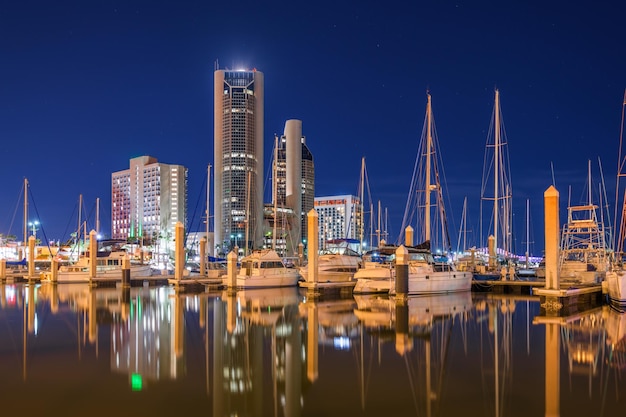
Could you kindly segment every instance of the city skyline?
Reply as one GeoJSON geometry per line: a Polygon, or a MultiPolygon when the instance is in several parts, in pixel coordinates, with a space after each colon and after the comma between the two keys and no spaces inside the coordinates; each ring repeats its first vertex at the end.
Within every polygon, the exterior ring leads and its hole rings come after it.
{"type": "MultiPolygon", "coordinates": [[[[586,197],[587,164],[591,161],[595,185],[599,179],[598,162],[602,163],[611,213],[626,68],[620,34],[624,6],[529,2],[518,4],[448,2],[422,5],[393,2],[381,7],[370,2],[341,4],[241,3],[240,8],[250,20],[231,14],[227,5],[198,2],[131,2],[101,5],[30,1],[2,6],[2,49],[0,127],[5,159],[1,169],[5,188],[0,210],[0,232],[21,235],[22,223],[19,195],[26,177],[32,192],[31,208],[48,240],[67,240],[75,225],[71,220],[80,194],[88,207],[100,198],[102,229],[110,233],[111,174],[127,167],[130,158],[148,154],[167,164],[181,164],[189,169],[189,214],[203,201],[207,165],[213,164],[213,75],[215,68],[257,69],[265,74],[265,170],[267,174],[274,134],[280,135],[286,120],[299,119],[316,165],[315,196],[357,195],[362,157],[366,160],[372,198],[389,211],[389,235],[398,236],[424,117],[427,91],[431,94],[450,200],[451,231],[456,239],[465,196],[468,200],[468,223],[477,225],[483,160],[495,89],[499,90],[511,161],[517,253],[523,252],[527,199],[530,203],[534,254],[539,256],[543,247],[543,192],[554,182],[561,195],[561,225],[565,219],[565,206],[586,197]]],[[[197,217],[189,220],[191,232],[200,229],[197,217]]]]}

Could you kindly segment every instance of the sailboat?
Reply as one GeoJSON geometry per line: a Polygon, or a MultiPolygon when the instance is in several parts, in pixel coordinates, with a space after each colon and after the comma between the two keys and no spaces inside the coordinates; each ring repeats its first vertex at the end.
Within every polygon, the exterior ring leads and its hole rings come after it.
{"type": "MultiPolygon", "coordinates": [[[[418,161],[415,166],[403,222],[403,231],[407,228],[413,220],[417,220],[417,224],[423,225],[420,237],[421,243],[413,245],[412,239],[405,239],[409,257],[408,270],[408,294],[425,294],[467,291],[471,290],[472,272],[457,270],[456,266],[448,259],[446,254],[452,251],[443,199],[443,193],[440,173],[437,165],[441,163],[438,146],[435,140],[436,134],[431,103],[431,96],[427,93],[427,106],[423,132],[418,151],[418,161]],[[411,219],[413,213],[419,213],[420,219],[411,219]]],[[[395,262],[392,257],[388,267],[389,279],[359,279],[353,291],[357,293],[383,292],[386,288],[390,295],[395,293],[395,262]]],[[[380,267],[377,272],[382,272],[380,267]]]]}
{"type": "Polygon", "coordinates": [[[522,265],[518,262],[516,270],[516,277],[521,278],[529,278],[537,276],[537,265],[530,262],[530,220],[529,201],[527,198],[526,205],[526,242],[525,261],[522,265]]]}
{"type": "Polygon", "coordinates": [[[491,220],[488,233],[489,233],[486,255],[488,259],[485,266],[479,265],[474,275],[474,280],[496,280],[501,279],[502,271],[511,255],[512,251],[512,211],[511,207],[512,197],[511,179],[507,143],[501,112],[499,90],[496,89],[493,113],[485,150],[481,192],[481,235],[482,237],[483,211],[483,203],[492,202],[491,220]]]}
{"type": "MultiPolygon", "coordinates": [[[[128,253],[124,247],[125,241],[113,239],[97,241],[95,245],[96,250],[94,255],[89,250],[91,238],[97,239],[97,230],[87,234],[87,222],[81,219],[83,198],[82,193],[79,197],[78,210],[78,226],[75,237],[76,262],[60,265],[55,273],[48,271],[42,274],[42,282],[71,283],[90,283],[92,278],[107,279],[114,282],[122,279],[122,271],[127,260],[129,268],[130,278],[137,278],[151,276],[152,272],[151,266],[142,262],[138,263],[131,261],[128,253]],[[95,263],[95,275],[93,275],[92,267],[95,263]]],[[[97,217],[95,229],[99,229],[99,219],[97,217]]],[[[99,217],[99,206],[96,212],[99,217]]]]}
{"type": "MultiPolygon", "coordinates": [[[[417,212],[421,218],[417,220],[417,225],[423,225],[422,229],[421,242],[413,253],[409,253],[408,294],[425,294],[470,291],[473,273],[469,271],[459,271],[447,255],[452,252],[452,246],[448,229],[439,165],[443,165],[437,141],[430,94],[427,94],[427,107],[424,128],[419,150],[418,161],[413,176],[411,189],[405,214],[405,221],[409,218],[408,213],[417,212]]],[[[390,289],[390,294],[395,294],[395,286],[390,289]]]]}
{"type": "MultiPolygon", "coordinates": [[[[323,248],[319,251],[318,258],[318,269],[317,282],[350,282],[354,280],[354,276],[361,265],[364,239],[364,213],[360,219],[356,223],[359,228],[358,232],[359,240],[348,236],[357,234],[347,231],[347,237],[325,240],[323,248]]],[[[365,157],[361,159],[361,170],[359,190],[360,200],[360,212],[363,213],[364,201],[364,191],[367,174],[365,163],[365,157]]],[[[299,268],[304,281],[308,281],[308,265],[306,264],[299,268]]],[[[351,220],[350,225],[354,224],[351,220]]]]}
{"type": "Polygon", "coordinates": [[[609,249],[606,242],[604,225],[597,213],[599,206],[592,203],[591,165],[589,160],[588,167],[588,201],[582,205],[576,205],[568,204],[568,216],[567,223],[563,226],[561,234],[561,245],[559,253],[559,276],[562,281],[572,281],[578,283],[599,283],[604,280],[606,272],[609,268],[609,249]]]}
{"type": "Polygon", "coordinates": [[[620,179],[626,175],[626,155],[623,154],[623,139],[624,121],[626,102],[626,91],[625,89],[621,118],[619,146],[615,202],[615,216],[616,226],[619,219],[619,234],[615,234],[614,250],[615,257],[610,269],[606,274],[605,279],[608,290],[608,294],[611,304],[620,307],[626,306],[626,270],[624,267],[624,244],[626,240],[626,189],[622,198],[621,213],[618,220],[617,208],[618,209],[621,190],[620,187],[620,179]]]}
{"type": "MultiPolygon", "coordinates": [[[[27,268],[27,260],[26,251],[28,247],[28,202],[29,184],[28,179],[24,178],[22,190],[23,196],[23,240],[21,245],[16,242],[11,245],[4,243],[6,246],[1,249],[2,256],[6,261],[6,265],[9,270],[13,270],[13,272],[19,272],[27,268]]],[[[15,236],[15,240],[17,240],[17,236],[15,236]]]]}

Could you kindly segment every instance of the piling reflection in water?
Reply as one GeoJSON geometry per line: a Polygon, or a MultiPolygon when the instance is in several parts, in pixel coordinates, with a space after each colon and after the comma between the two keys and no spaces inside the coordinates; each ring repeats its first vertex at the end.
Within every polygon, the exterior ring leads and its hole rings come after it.
{"type": "Polygon", "coordinates": [[[187,411],[187,415],[231,416],[380,415],[442,416],[466,414],[488,416],[531,415],[617,415],[623,408],[626,388],[619,380],[624,377],[626,316],[606,305],[563,317],[551,316],[540,309],[539,300],[530,296],[462,293],[409,297],[405,300],[379,296],[310,297],[297,288],[287,288],[208,292],[197,294],[176,293],[172,288],[93,288],[83,284],[48,285],[0,285],[0,370],[4,395],[15,400],[6,403],[7,411],[20,411],[21,415],[45,414],[44,407],[28,400],[29,392],[46,387],[39,396],[64,398],[60,409],[71,415],[91,404],[95,415],[116,413],[166,415],[187,411]],[[71,394],[80,386],[81,396],[74,399],[71,394]],[[13,357],[21,357],[19,371],[13,357]]]}

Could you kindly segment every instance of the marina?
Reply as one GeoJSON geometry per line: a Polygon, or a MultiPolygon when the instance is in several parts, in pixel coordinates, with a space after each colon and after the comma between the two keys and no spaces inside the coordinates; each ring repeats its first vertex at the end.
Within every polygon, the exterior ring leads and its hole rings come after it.
{"type": "Polygon", "coordinates": [[[625,404],[626,315],[602,303],[571,314],[555,316],[541,306],[539,296],[472,292],[408,297],[404,305],[386,295],[362,296],[339,294],[310,297],[306,288],[291,287],[229,291],[221,290],[179,293],[172,286],[99,288],[83,284],[18,283],[0,285],[0,362],[3,393],[13,400],[5,402],[5,412],[29,415],[56,413],[74,416],[88,409],[91,415],[132,414],[210,416],[247,415],[290,416],[299,415],[354,416],[553,415],[621,415],[625,404]],[[40,401],[28,400],[32,392],[39,392],[40,401]],[[81,401],[58,401],[68,394],[81,401]]]}

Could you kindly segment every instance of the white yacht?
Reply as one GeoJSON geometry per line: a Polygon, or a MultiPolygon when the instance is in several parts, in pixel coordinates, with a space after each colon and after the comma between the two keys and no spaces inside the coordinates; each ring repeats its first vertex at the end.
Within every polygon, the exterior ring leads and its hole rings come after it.
{"type": "MultiPolygon", "coordinates": [[[[360,241],[353,239],[338,239],[327,242],[328,246],[319,253],[318,258],[318,273],[317,282],[347,282],[352,281],[361,263],[362,258],[360,254],[349,246],[352,244],[358,244],[360,241]]],[[[299,268],[300,273],[306,282],[308,275],[308,264],[299,268]]]]}
{"type": "MultiPolygon", "coordinates": [[[[96,273],[95,278],[102,279],[110,279],[113,281],[121,280],[124,263],[128,256],[125,250],[112,250],[110,251],[98,251],[95,258],[96,266],[96,273]]],[[[56,283],[90,283],[91,258],[88,252],[84,253],[75,264],[61,265],[56,272],[56,283]]],[[[152,275],[152,270],[149,264],[140,264],[130,263],[130,278],[146,277],[152,275]]],[[[43,273],[42,281],[53,281],[53,271],[47,271],[43,273]]]]}
{"type": "MultiPolygon", "coordinates": [[[[261,288],[291,286],[297,286],[298,280],[301,278],[298,269],[286,266],[282,258],[278,255],[276,251],[271,249],[254,251],[241,260],[241,266],[236,278],[236,286],[239,288],[261,288]]],[[[225,285],[227,283],[228,278],[224,278],[225,285]]]]}
{"type": "Polygon", "coordinates": [[[356,271],[353,277],[356,283],[352,293],[361,294],[388,293],[395,282],[395,251],[399,248],[395,245],[384,245],[379,248],[366,252],[362,257],[361,267],[356,271]]]}
{"type": "MultiPolygon", "coordinates": [[[[472,271],[458,271],[453,263],[449,262],[445,255],[437,255],[431,251],[431,242],[439,242],[436,246],[444,253],[451,251],[444,203],[443,189],[437,167],[442,162],[436,151],[440,149],[435,139],[435,128],[430,95],[428,93],[425,123],[418,149],[418,160],[415,166],[405,213],[403,227],[408,255],[408,294],[421,294],[471,291],[472,271]],[[413,221],[420,225],[421,233],[419,239],[422,243],[413,247],[413,228],[409,225],[413,221]]],[[[394,250],[394,254],[386,253],[386,261],[372,266],[369,270],[366,262],[363,272],[359,271],[354,275],[358,280],[353,292],[359,294],[381,292],[394,293],[396,288],[395,281],[395,249],[391,246],[388,250],[394,250]]]]}

